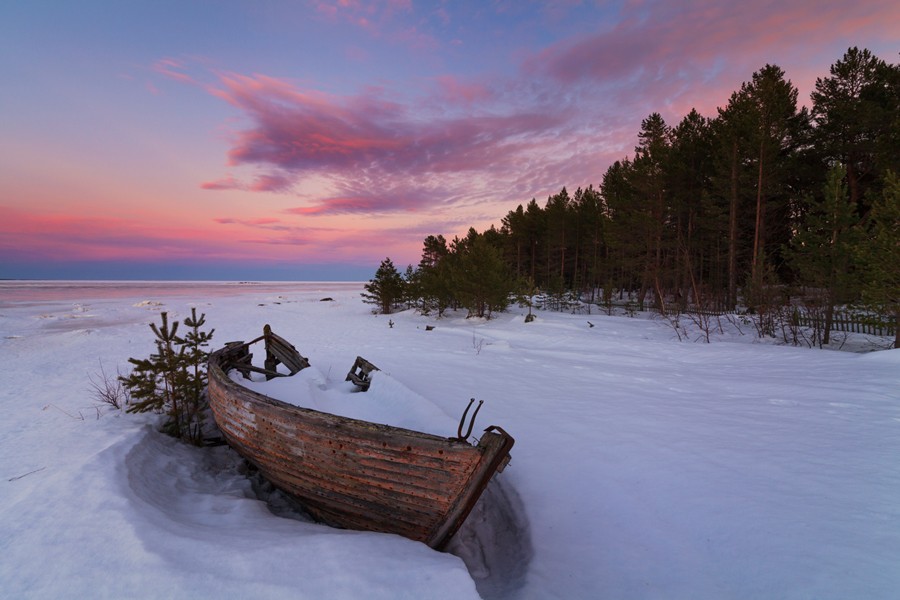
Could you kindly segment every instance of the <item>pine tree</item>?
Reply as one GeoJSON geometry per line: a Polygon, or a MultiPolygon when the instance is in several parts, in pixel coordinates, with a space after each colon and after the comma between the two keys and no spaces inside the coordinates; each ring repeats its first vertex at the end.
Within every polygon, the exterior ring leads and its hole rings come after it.
{"type": "Polygon", "coordinates": [[[608,212],[609,222],[607,241],[612,265],[608,266],[606,279],[610,287],[617,287],[622,293],[625,289],[630,291],[640,284],[645,245],[643,220],[633,183],[634,177],[634,165],[629,159],[613,162],[603,175],[600,192],[608,212]]]}
{"type": "Polygon", "coordinates": [[[560,192],[548,198],[544,211],[546,217],[547,267],[547,275],[550,280],[557,279],[568,282],[566,267],[567,261],[566,253],[569,242],[570,219],[572,214],[570,198],[565,187],[560,192]]]}
{"type": "Polygon", "coordinates": [[[641,218],[637,221],[641,227],[639,236],[645,243],[645,254],[642,267],[642,279],[639,294],[639,302],[642,306],[647,292],[652,290],[656,306],[664,314],[666,309],[664,290],[666,275],[663,271],[667,248],[666,228],[670,214],[669,191],[667,187],[666,172],[671,146],[671,130],[659,113],[654,113],[642,121],[638,145],[635,149],[634,169],[632,175],[633,186],[637,193],[638,206],[634,207],[641,218]]]}
{"type": "Polygon", "coordinates": [[[515,211],[510,211],[502,220],[501,232],[502,232],[507,245],[506,252],[508,261],[511,265],[515,265],[515,277],[523,277],[524,261],[523,263],[527,242],[525,220],[525,214],[523,206],[519,204],[515,211]]]}
{"type": "Polygon", "coordinates": [[[476,233],[474,229],[470,229],[469,234],[464,240],[454,240],[454,252],[458,258],[453,265],[451,280],[454,293],[461,305],[469,310],[469,316],[489,318],[493,312],[505,310],[509,306],[510,297],[515,287],[513,279],[499,249],[490,244],[484,235],[476,233]]]}
{"type": "Polygon", "coordinates": [[[590,290],[591,303],[600,284],[601,272],[601,253],[606,250],[604,236],[606,225],[606,217],[601,196],[591,185],[588,189],[577,189],[572,202],[572,217],[575,221],[574,226],[575,240],[574,244],[573,287],[590,290]]]}
{"type": "Polygon", "coordinates": [[[726,306],[733,311],[737,305],[738,286],[750,264],[750,250],[746,240],[752,240],[752,236],[742,232],[752,231],[752,225],[747,225],[747,218],[751,185],[747,181],[752,178],[747,167],[753,154],[750,142],[753,127],[749,98],[744,90],[732,94],[726,107],[718,109],[718,117],[712,122],[714,151],[711,179],[711,193],[720,200],[722,211],[728,217],[724,235],[727,257],[725,282],[726,306]]]}
{"type": "Polygon", "coordinates": [[[808,209],[803,227],[793,239],[788,256],[802,282],[822,292],[825,312],[824,326],[821,343],[829,344],[835,306],[840,302],[846,301],[852,278],[851,259],[858,220],[855,204],[850,202],[845,181],[847,171],[842,165],[837,165],[830,170],[821,198],[808,198],[808,209]]]}
{"type": "Polygon", "coordinates": [[[410,264],[407,268],[403,276],[403,301],[405,302],[407,309],[415,308],[417,303],[422,297],[422,291],[421,272],[410,264]]]}
{"type": "Polygon", "coordinates": [[[869,219],[869,226],[865,240],[859,246],[857,252],[863,270],[862,287],[862,297],[865,304],[879,313],[894,320],[895,335],[894,348],[900,348],[900,241],[900,177],[889,171],[886,176],[882,197],[873,204],[869,219]]]}
{"type": "Polygon", "coordinates": [[[775,221],[772,203],[781,192],[782,182],[779,177],[779,160],[792,143],[791,138],[799,124],[797,109],[798,90],[784,77],[785,73],[779,66],[767,65],[753,74],[751,82],[745,83],[742,89],[748,99],[755,124],[756,166],[757,174],[755,219],[751,271],[751,279],[761,273],[759,258],[770,254],[769,247],[771,235],[769,223],[775,221]]]}
{"type": "Polygon", "coordinates": [[[385,258],[381,263],[373,279],[363,287],[367,291],[361,294],[364,302],[376,305],[382,314],[390,314],[395,306],[404,300],[404,282],[390,258],[385,258]]]}
{"type": "Polygon", "coordinates": [[[704,283],[724,268],[724,261],[718,252],[717,235],[724,231],[723,212],[715,210],[710,200],[711,142],[711,129],[708,120],[701,116],[696,110],[692,110],[672,131],[673,142],[669,158],[669,180],[674,230],[673,252],[675,265],[673,281],[681,310],[685,309],[692,293],[695,304],[705,304],[707,299],[698,297],[698,290],[704,287],[704,283]]]}
{"type": "Polygon", "coordinates": [[[539,267],[542,263],[542,253],[546,251],[548,245],[546,241],[547,236],[546,215],[533,197],[525,208],[524,217],[525,236],[527,240],[529,269],[525,274],[540,285],[546,278],[546,273],[539,267]]]}
{"type": "Polygon", "coordinates": [[[437,311],[439,318],[444,312],[453,302],[453,295],[450,287],[449,264],[449,251],[445,238],[441,235],[436,236],[430,235],[424,241],[423,253],[418,267],[421,299],[420,310],[423,314],[428,314],[432,311],[437,311]]]}
{"type": "Polygon", "coordinates": [[[852,47],[830,67],[830,77],[818,78],[811,96],[813,103],[812,114],[816,124],[816,140],[819,150],[827,159],[842,162],[846,166],[850,200],[863,215],[868,210],[866,192],[877,178],[877,158],[878,142],[891,125],[891,115],[896,114],[896,107],[889,94],[885,94],[888,72],[886,63],[872,54],[869,50],[852,47]]]}

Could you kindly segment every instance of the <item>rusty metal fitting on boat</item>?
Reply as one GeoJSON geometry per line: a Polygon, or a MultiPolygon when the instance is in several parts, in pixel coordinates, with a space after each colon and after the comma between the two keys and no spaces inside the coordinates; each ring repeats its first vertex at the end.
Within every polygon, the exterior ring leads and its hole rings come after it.
{"type": "Polygon", "coordinates": [[[458,434],[456,438],[450,438],[462,441],[467,440],[473,431],[475,420],[481,407],[484,402],[483,400],[479,400],[478,405],[473,413],[466,432],[463,436],[463,430],[468,412],[475,400],[474,398],[471,398],[460,420],[458,428],[458,434]]]}
{"type": "Polygon", "coordinates": [[[512,438],[502,427],[494,425],[491,425],[484,430],[484,432],[492,432],[496,431],[507,437],[512,438]]]}

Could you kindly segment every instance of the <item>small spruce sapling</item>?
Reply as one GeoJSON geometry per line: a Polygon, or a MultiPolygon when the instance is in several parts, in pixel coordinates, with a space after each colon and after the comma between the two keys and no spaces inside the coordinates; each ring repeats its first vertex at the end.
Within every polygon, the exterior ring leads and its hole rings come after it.
{"type": "Polygon", "coordinates": [[[196,308],[191,307],[191,317],[185,318],[184,323],[189,329],[186,335],[178,340],[184,352],[188,370],[186,379],[185,396],[185,411],[186,422],[193,429],[187,438],[196,442],[202,441],[203,412],[207,404],[206,392],[207,382],[206,361],[208,354],[205,350],[213,336],[214,328],[208,332],[200,330],[206,324],[205,313],[197,317],[196,308]]]}
{"type": "Polygon", "coordinates": [[[128,358],[134,367],[129,376],[119,378],[130,394],[132,401],[126,412],[154,412],[167,414],[168,419],[163,426],[163,432],[199,445],[202,441],[202,414],[206,404],[205,390],[207,379],[205,365],[206,353],[204,349],[211,339],[214,331],[205,332],[200,329],[205,323],[205,313],[197,318],[196,309],[192,308],[191,317],[183,321],[190,330],[184,338],[177,335],[179,321],[173,321],[170,326],[167,312],[161,312],[161,325],[149,324],[155,336],[156,352],[145,359],[128,358]]]}

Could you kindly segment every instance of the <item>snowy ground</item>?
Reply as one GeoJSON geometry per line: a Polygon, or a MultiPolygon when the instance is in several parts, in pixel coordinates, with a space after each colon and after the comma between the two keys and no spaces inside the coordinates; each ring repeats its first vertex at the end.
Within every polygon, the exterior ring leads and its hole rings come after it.
{"type": "Polygon", "coordinates": [[[408,313],[374,317],[359,298],[360,285],[201,286],[187,293],[180,287],[110,288],[36,294],[0,285],[0,595],[7,598],[510,598],[623,599],[896,598],[900,585],[900,349],[861,354],[756,344],[752,331],[718,336],[712,344],[678,341],[674,330],[658,320],[539,312],[536,322],[525,324],[519,308],[485,322],[454,316],[437,320],[408,313]],[[501,425],[516,438],[512,463],[498,478],[447,554],[396,536],[338,530],[271,512],[279,508],[257,500],[240,460],[227,448],[190,449],[158,433],[153,415],[129,415],[98,403],[90,391],[89,376],[126,367],[128,356],[146,357],[152,349],[150,324],[162,309],[181,320],[195,305],[215,328],[214,345],[257,336],[266,322],[307,356],[327,383],[340,383],[358,354],[382,368],[389,389],[367,397],[421,398],[423,411],[454,425],[471,397],[485,400],[477,426],[501,425]]]}

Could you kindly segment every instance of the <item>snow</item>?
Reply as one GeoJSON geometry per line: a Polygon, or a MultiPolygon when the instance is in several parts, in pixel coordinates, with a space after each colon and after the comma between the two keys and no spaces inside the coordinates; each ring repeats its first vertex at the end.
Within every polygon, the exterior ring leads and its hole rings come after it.
{"type": "MultiPolygon", "coordinates": [[[[355,385],[345,380],[333,381],[316,366],[310,366],[292,376],[265,381],[265,375],[253,374],[253,380],[249,381],[236,371],[230,373],[231,378],[243,386],[275,399],[299,406],[342,416],[449,437],[457,431],[458,423],[429,400],[407,388],[395,379],[381,371],[373,372],[370,377],[371,383],[368,392],[360,395],[355,385]]],[[[254,352],[255,366],[263,367],[264,350],[261,345],[254,352]]],[[[289,372],[282,367],[279,371],[289,372]]]]}
{"type": "Polygon", "coordinates": [[[34,284],[0,283],[0,553],[0,589],[6,598],[463,598],[791,599],[896,598],[900,576],[900,349],[861,354],[757,344],[754,335],[730,330],[709,344],[679,341],[675,331],[657,319],[541,312],[528,325],[517,308],[488,321],[425,317],[409,312],[376,317],[360,299],[361,284],[34,284]],[[498,476],[446,554],[394,535],[337,530],[305,520],[277,493],[259,501],[241,460],[228,448],[190,448],[157,432],[158,416],[128,414],[98,402],[90,390],[90,376],[127,369],[127,357],[146,357],[152,350],[151,322],[164,310],[180,321],[196,306],[215,330],[214,345],[258,336],[267,322],[314,365],[297,377],[258,385],[306,386],[320,409],[357,411],[350,416],[455,435],[457,421],[471,398],[484,399],[475,430],[499,424],[517,439],[508,468],[498,476]],[[369,393],[354,393],[344,378],[358,354],[379,366],[369,393]]]}

